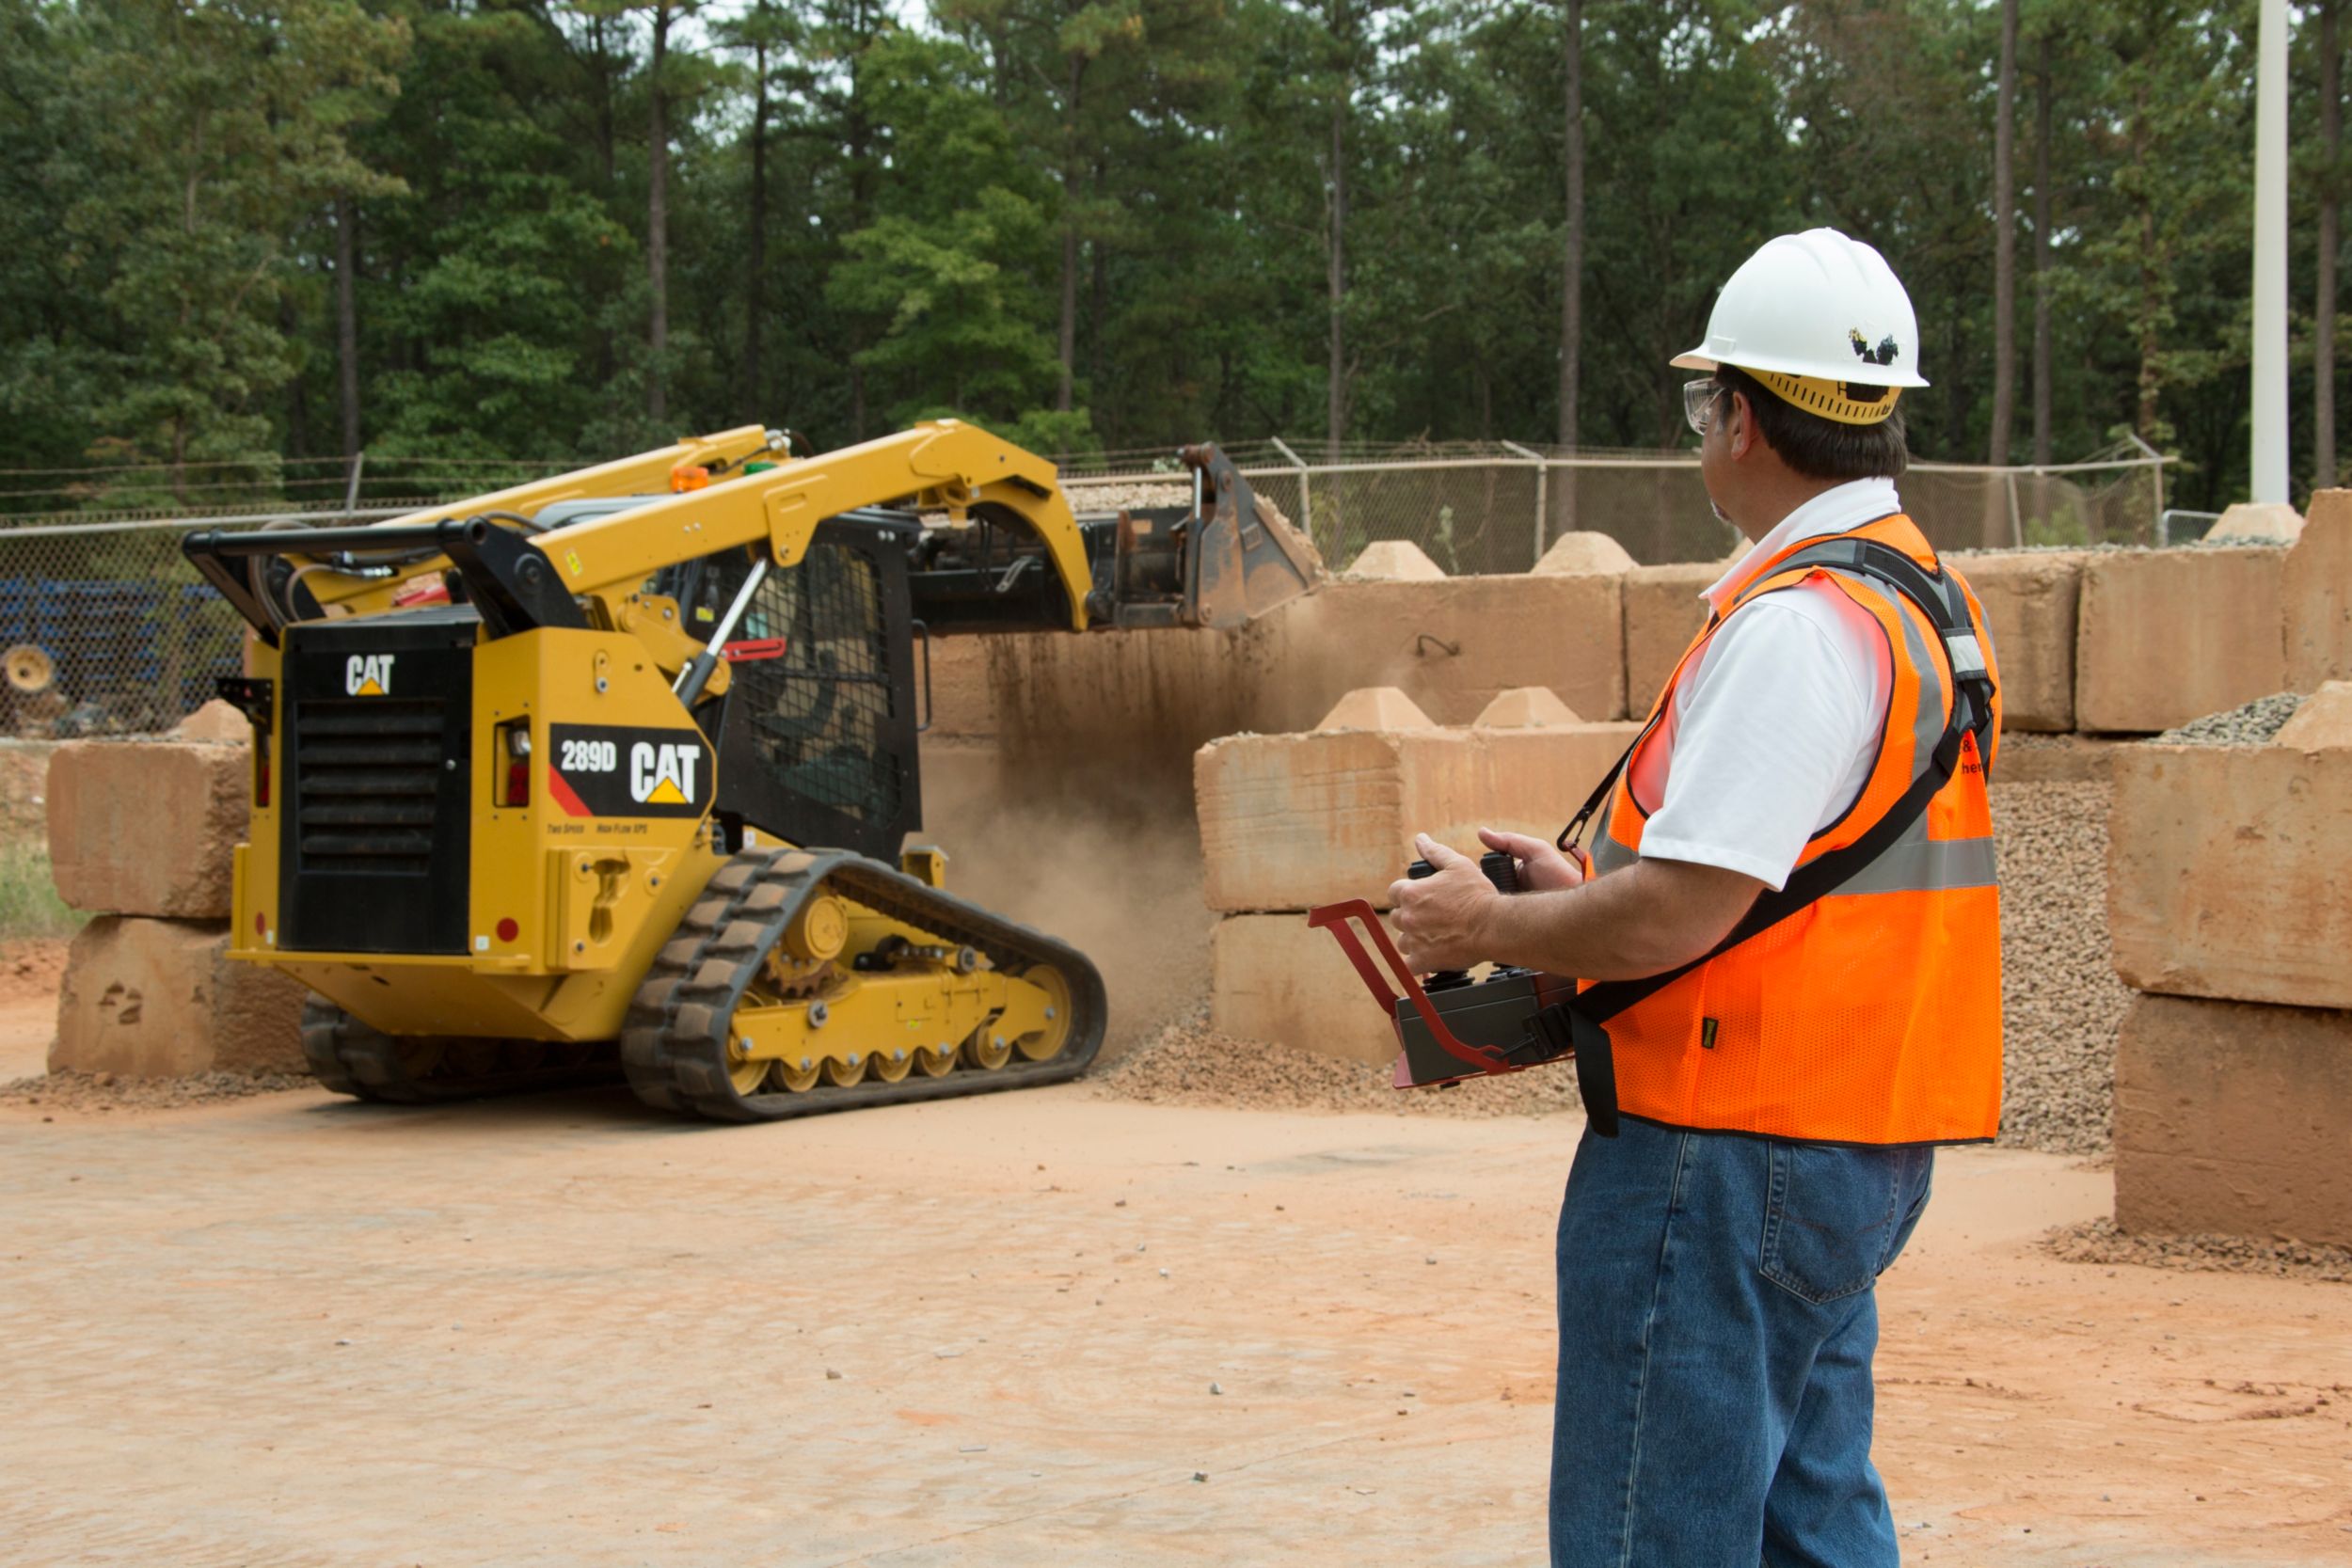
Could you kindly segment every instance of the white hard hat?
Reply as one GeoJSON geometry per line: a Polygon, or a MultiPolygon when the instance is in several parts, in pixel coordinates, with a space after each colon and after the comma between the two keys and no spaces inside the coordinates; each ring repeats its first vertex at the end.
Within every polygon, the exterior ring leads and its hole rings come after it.
{"type": "Polygon", "coordinates": [[[1874,423],[1892,414],[1898,389],[1930,385],[1917,372],[1918,338],[1915,317],[1905,289],[1877,249],[1830,228],[1774,237],[1743,262],[1719,293],[1703,343],[1670,361],[1675,367],[1706,370],[1727,364],[1747,372],[1785,400],[1841,423],[1874,423]]]}

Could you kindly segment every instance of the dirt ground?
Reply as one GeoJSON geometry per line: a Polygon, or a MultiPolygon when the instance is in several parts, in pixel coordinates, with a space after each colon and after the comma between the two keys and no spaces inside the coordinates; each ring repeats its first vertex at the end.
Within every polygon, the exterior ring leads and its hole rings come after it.
{"type": "MultiPolygon", "coordinates": [[[[616,1090],[417,1112],[361,1106],[307,1090],[168,1111],[0,1105],[0,1562],[329,1564],[1525,1564],[1540,1560],[1551,1370],[1549,1235],[1578,1118],[1284,1115],[1104,1101],[1080,1085],[738,1131],[669,1122],[616,1090]]],[[[1972,1149],[1944,1156],[1929,1217],[1884,1286],[1879,1453],[1913,1562],[2089,1565],[2352,1563],[2352,1287],[2058,1262],[2035,1245],[2042,1231],[2107,1212],[2110,1178],[2063,1155],[1972,1149]]],[[[47,1022],[21,995],[0,1001],[0,1074],[34,1069],[47,1022]]]]}

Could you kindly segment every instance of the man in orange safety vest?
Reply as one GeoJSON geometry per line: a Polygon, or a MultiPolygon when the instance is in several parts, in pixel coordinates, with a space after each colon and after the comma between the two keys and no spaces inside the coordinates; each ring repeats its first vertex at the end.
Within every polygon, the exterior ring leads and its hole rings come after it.
{"type": "Polygon", "coordinates": [[[2000,725],[1997,683],[1980,606],[1902,511],[1895,483],[1907,464],[1900,393],[1922,386],[1912,302],[1876,249],[1825,228],[1772,239],[1723,288],[1701,345],[1672,362],[1706,373],[1684,389],[1709,498],[1753,546],[1706,595],[1708,614],[1620,765],[1558,844],[1486,830],[1480,838],[1518,861],[1522,894],[1501,896],[1468,855],[1422,837],[1416,847],[1438,871],[1391,890],[1400,950],[1419,973],[1493,960],[1581,978],[1577,1012],[1608,1034],[1621,1122],[1613,1138],[1588,1128],[1575,1155],[1558,1228],[1560,1354],[1550,1498],[1555,1565],[1895,1564],[1899,1549],[1871,1451],[1877,1278],[1901,1250],[1927,1204],[1935,1145],[1990,1140],[1997,1132],[2001,1080],[1999,914],[1986,784],[2000,725]]]}

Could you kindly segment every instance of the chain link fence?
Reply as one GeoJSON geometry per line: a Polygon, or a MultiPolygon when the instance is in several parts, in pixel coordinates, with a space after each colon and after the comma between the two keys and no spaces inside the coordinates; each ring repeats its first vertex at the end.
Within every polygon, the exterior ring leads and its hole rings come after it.
{"type": "MultiPolygon", "coordinates": [[[[1531,447],[1508,442],[1301,448],[1274,439],[1225,448],[1260,494],[1309,532],[1333,570],[1343,570],[1373,542],[1402,539],[1418,546],[1451,576],[1524,571],[1565,531],[1594,531],[1613,537],[1640,564],[1719,559],[1730,550],[1736,534],[1712,515],[1694,452],[1622,451],[1531,447]]],[[[2134,441],[2083,462],[2042,468],[1915,463],[1899,483],[1906,509],[1939,549],[2160,543],[2164,458],[2134,441]]],[[[1108,453],[1065,461],[1065,484],[1078,509],[1174,504],[1187,495],[1181,467],[1164,451],[1108,453]]]]}
{"type": "MultiPolygon", "coordinates": [[[[342,505],[312,489],[293,491],[294,503],[265,511],[267,486],[205,492],[206,504],[130,512],[55,513],[0,519],[0,734],[40,738],[161,731],[209,698],[215,676],[239,672],[243,624],[184,562],[179,540],[194,528],[383,517],[465,498],[559,469],[561,465],[503,461],[434,469],[396,469],[373,483],[338,476],[342,505]]],[[[1370,543],[1409,540],[1451,576],[1525,572],[1563,532],[1588,530],[1613,537],[1639,564],[1721,559],[1735,536],[1711,515],[1693,453],[1566,451],[1509,443],[1333,444],[1262,440],[1225,446],[1262,498],[1309,532],[1333,571],[1344,571],[1370,543]]],[[[2164,460],[2135,443],[2079,464],[2042,469],[1915,464],[1900,484],[1907,508],[1939,548],[2160,543],[2164,460]]],[[[1188,503],[1191,475],[1167,448],[1065,459],[1064,483],[1080,513],[1188,503]]],[[[84,504],[137,498],[79,481],[84,504]]]]}

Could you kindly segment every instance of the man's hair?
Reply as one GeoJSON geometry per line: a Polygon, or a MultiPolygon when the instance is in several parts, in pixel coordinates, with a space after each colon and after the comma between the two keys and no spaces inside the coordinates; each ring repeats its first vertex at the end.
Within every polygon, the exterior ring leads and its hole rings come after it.
{"type": "Polygon", "coordinates": [[[1838,422],[1808,412],[1782,399],[1751,375],[1731,365],[1720,364],[1712,375],[1723,390],[1746,395],[1760,432],[1776,454],[1796,473],[1813,480],[1847,481],[1874,477],[1896,478],[1903,472],[1908,462],[1904,418],[1899,406],[1882,421],[1865,425],[1838,422]]]}

